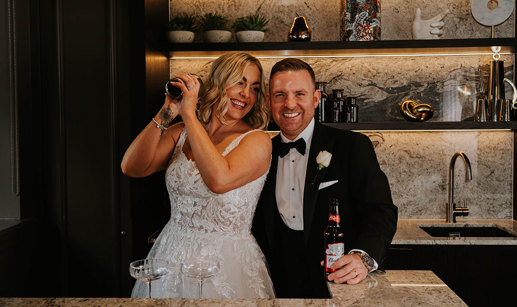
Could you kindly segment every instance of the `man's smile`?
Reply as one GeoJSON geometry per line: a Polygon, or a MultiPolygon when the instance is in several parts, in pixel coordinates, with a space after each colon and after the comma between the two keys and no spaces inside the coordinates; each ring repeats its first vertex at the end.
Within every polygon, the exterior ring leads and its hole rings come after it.
{"type": "Polygon", "coordinates": [[[297,117],[302,113],[298,112],[296,113],[282,113],[283,116],[287,118],[293,118],[297,117]]]}

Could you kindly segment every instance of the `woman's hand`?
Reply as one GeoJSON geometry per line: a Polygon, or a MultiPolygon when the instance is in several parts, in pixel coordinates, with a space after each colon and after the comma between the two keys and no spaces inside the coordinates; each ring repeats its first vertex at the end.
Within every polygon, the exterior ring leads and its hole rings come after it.
{"type": "Polygon", "coordinates": [[[183,96],[179,104],[179,108],[178,113],[184,118],[190,116],[196,116],[196,114],[200,84],[196,76],[189,74],[181,74],[176,77],[181,79],[184,83],[180,82],[170,82],[175,86],[182,90],[183,96]]]}

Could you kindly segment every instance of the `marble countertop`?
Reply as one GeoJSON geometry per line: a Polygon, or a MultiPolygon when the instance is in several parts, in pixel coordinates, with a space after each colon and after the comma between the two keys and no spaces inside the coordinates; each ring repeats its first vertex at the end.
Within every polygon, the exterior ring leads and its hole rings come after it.
{"type": "Polygon", "coordinates": [[[0,298],[0,306],[83,306],[87,307],[96,306],[209,306],[259,306],[263,307],[274,306],[320,306],[324,307],[337,306],[442,306],[467,306],[458,296],[431,271],[418,271],[390,270],[385,273],[381,272],[372,273],[358,285],[337,284],[329,283],[330,290],[333,295],[333,299],[147,299],[125,298],[0,298]]]}
{"type": "Polygon", "coordinates": [[[517,221],[513,220],[459,220],[455,223],[446,223],[445,219],[441,220],[407,219],[398,220],[397,231],[392,241],[392,245],[517,245],[517,237],[461,237],[457,238],[441,237],[432,237],[418,226],[432,226],[455,227],[484,226],[494,226],[513,234],[517,235],[517,221]]]}

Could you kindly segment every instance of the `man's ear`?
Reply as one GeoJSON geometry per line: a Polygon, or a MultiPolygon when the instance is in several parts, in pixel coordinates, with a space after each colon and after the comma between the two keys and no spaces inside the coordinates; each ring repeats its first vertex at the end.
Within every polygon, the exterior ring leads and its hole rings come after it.
{"type": "Polygon", "coordinates": [[[314,93],[314,98],[313,96],[314,101],[313,102],[314,110],[317,107],[321,98],[321,91],[319,90],[315,90],[314,93]]]}
{"type": "Polygon", "coordinates": [[[272,110],[271,106],[271,102],[270,95],[269,94],[266,94],[266,99],[268,108],[271,113],[272,110]]]}

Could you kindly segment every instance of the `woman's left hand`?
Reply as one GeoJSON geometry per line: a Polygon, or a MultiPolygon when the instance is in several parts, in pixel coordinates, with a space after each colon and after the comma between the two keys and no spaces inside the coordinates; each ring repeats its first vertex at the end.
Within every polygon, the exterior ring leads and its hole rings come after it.
{"type": "Polygon", "coordinates": [[[183,118],[189,116],[196,116],[196,112],[200,87],[200,84],[196,76],[189,74],[179,74],[177,77],[181,79],[185,84],[181,82],[172,82],[172,84],[176,86],[182,90],[183,96],[180,102],[179,109],[179,115],[183,118]]]}

